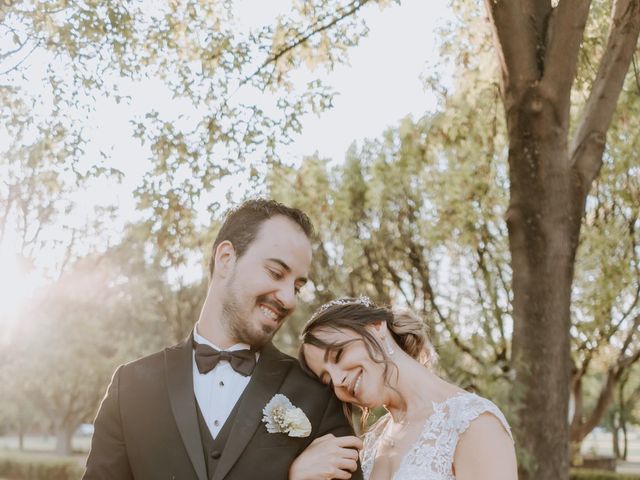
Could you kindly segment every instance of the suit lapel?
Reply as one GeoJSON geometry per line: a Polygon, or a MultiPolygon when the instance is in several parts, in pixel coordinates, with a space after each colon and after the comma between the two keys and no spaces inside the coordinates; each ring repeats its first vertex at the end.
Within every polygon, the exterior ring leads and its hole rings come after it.
{"type": "Polygon", "coordinates": [[[165,370],[170,402],[174,417],[183,442],[199,480],[207,480],[206,468],[197,416],[193,387],[192,362],[192,349],[191,336],[184,342],[165,351],[165,370]]]}
{"type": "Polygon", "coordinates": [[[262,409],[277,392],[293,364],[270,343],[261,352],[260,357],[250,381],[242,397],[236,417],[212,480],[222,480],[238,459],[256,430],[262,421],[262,409]]]}

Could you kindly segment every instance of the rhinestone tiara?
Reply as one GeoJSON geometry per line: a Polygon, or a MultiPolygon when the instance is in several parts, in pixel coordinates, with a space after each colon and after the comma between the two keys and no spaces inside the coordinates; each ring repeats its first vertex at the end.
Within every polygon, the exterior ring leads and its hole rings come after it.
{"type": "Polygon", "coordinates": [[[321,313],[332,307],[344,305],[359,304],[369,308],[373,308],[375,306],[369,297],[361,295],[357,298],[352,298],[348,297],[336,299],[326,303],[321,306],[317,311],[316,315],[321,313]]]}

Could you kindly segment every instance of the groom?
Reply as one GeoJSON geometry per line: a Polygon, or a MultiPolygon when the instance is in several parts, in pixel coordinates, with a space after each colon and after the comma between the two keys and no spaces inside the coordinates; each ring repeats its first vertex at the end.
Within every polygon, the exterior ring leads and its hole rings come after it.
{"type": "Polygon", "coordinates": [[[137,480],[212,480],[348,478],[362,478],[357,463],[357,450],[362,444],[352,433],[339,403],[328,388],[306,376],[294,359],[278,351],[271,343],[272,337],[295,307],[297,294],[306,281],[311,261],[311,222],[303,212],[269,200],[251,200],[228,213],[213,245],[208,292],[199,318],[189,338],[180,344],[117,368],[95,421],[95,429],[84,479],[137,480]],[[263,408],[283,400],[287,407],[282,415],[268,410],[264,420],[263,408]]]}

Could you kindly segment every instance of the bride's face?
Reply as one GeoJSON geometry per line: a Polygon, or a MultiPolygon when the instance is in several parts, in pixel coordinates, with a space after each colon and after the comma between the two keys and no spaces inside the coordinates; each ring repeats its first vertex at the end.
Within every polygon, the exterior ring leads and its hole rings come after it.
{"type": "MultiPolygon", "coordinates": [[[[369,354],[362,336],[350,330],[315,330],[314,335],[324,342],[332,345],[348,342],[345,346],[327,350],[310,344],[303,345],[303,353],[308,366],[320,381],[331,386],[337,396],[341,401],[371,408],[386,404],[386,394],[388,389],[385,385],[384,376],[384,364],[374,361],[369,354]]],[[[375,332],[372,327],[372,332],[377,339],[375,332]]]]}

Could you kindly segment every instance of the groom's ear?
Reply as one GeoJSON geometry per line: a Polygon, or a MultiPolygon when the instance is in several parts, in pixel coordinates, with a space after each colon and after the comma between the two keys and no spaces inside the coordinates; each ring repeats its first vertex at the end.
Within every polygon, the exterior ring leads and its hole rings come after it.
{"type": "Polygon", "coordinates": [[[214,275],[218,274],[221,278],[225,278],[232,272],[237,258],[235,249],[231,241],[225,240],[218,245],[215,251],[215,264],[214,275]]]}

